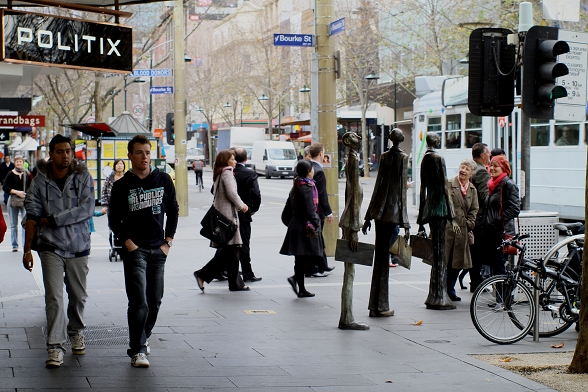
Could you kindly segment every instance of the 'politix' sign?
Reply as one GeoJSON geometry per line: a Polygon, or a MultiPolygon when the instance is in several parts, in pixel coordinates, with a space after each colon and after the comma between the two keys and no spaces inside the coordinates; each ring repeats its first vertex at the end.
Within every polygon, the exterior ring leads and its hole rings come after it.
{"type": "Polygon", "coordinates": [[[102,23],[12,10],[2,9],[1,16],[2,39],[1,56],[2,61],[17,63],[36,63],[60,67],[78,69],[99,70],[129,74],[132,70],[132,27],[107,23],[102,23]]]}

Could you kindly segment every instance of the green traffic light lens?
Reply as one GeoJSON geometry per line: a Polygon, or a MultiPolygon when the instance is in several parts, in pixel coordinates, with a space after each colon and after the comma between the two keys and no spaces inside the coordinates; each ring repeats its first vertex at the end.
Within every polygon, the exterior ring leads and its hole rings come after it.
{"type": "Polygon", "coordinates": [[[551,92],[550,95],[550,99],[552,100],[565,97],[567,96],[567,92],[565,88],[560,86],[555,86],[551,92]]]}

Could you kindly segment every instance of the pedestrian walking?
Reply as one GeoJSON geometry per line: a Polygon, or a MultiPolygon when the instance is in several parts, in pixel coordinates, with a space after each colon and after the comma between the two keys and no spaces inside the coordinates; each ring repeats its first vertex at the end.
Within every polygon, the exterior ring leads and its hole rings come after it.
{"type": "Polygon", "coordinates": [[[115,182],[123,177],[125,172],[126,166],[124,160],[120,159],[115,159],[113,167],[113,170],[107,178],[104,183],[101,194],[101,205],[108,208],[110,201],[111,193],[114,182],[115,182]]]}
{"type": "Polygon", "coordinates": [[[45,367],[59,367],[63,362],[65,350],[64,346],[69,335],[73,354],[78,355],[85,354],[83,315],[87,296],[86,285],[90,247],[89,219],[93,216],[95,199],[94,192],[94,181],[85,165],[77,162],[73,157],[70,138],[57,134],[49,143],[49,161],[39,161],[37,175],[32,181],[26,193],[25,206],[27,214],[23,264],[26,270],[32,271],[34,263],[32,253],[33,249],[37,251],[40,258],[45,292],[45,309],[47,321],[47,343],[48,355],[45,367]],[[67,314],[63,296],[64,283],[68,297],[67,314]],[[33,237],[38,239],[33,244],[33,237]]]}
{"type": "Polygon", "coordinates": [[[474,186],[470,181],[472,174],[476,169],[476,163],[471,159],[465,159],[460,164],[458,175],[449,181],[450,192],[455,210],[455,216],[454,221],[460,228],[460,232],[455,232],[450,222],[447,223],[445,230],[445,251],[447,263],[447,293],[452,301],[461,301],[461,298],[456,294],[455,287],[460,270],[466,270],[472,268],[472,263],[470,251],[470,245],[473,234],[478,207],[478,203],[477,192],[474,186]]]}
{"type": "Polygon", "coordinates": [[[279,253],[295,257],[294,275],[287,279],[292,288],[299,298],[314,297],[314,293],[308,292],[305,287],[304,278],[310,268],[315,265],[322,262],[324,247],[319,214],[318,216],[319,194],[313,178],[314,172],[313,164],[306,160],[302,160],[297,163],[296,174],[285,208],[287,215],[291,217],[285,238],[279,253]]]}
{"type": "Polygon", "coordinates": [[[150,353],[148,341],[156,322],[164,291],[164,269],[177,227],[179,208],[176,198],[175,188],[169,175],[151,166],[151,143],[144,135],[137,135],[128,142],[128,154],[132,167],[121,179],[115,182],[112,188],[108,216],[110,228],[123,245],[121,251],[123,262],[126,292],[128,300],[129,348],[126,352],[131,359],[131,365],[135,367],[150,367],[146,355],[150,353]]]}
{"type": "MultiPolygon", "coordinates": [[[[328,199],[326,180],[325,174],[323,170],[323,165],[325,156],[324,151],[324,147],[322,143],[313,143],[309,149],[310,160],[313,166],[314,172],[314,181],[318,194],[319,199],[318,206],[318,213],[321,223],[321,236],[324,228],[325,220],[326,220],[328,224],[331,224],[334,218],[328,199]]],[[[311,267],[307,272],[307,277],[326,277],[328,272],[332,271],[335,267],[329,267],[328,264],[326,254],[323,249],[322,261],[311,267]]]]}
{"type": "Polygon", "coordinates": [[[491,159],[490,168],[490,179],[488,182],[488,195],[485,205],[485,216],[484,220],[482,241],[483,251],[483,264],[488,265],[492,271],[492,275],[497,275],[506,274],[506,270],[505,265],[507,260],[500,246],[502,242],[504,233],[511,235],[515,235],[515,230],[514,219],[517,218],[520,212],[520,204],[519,191],[517,186],[509,177],[511,173],[510,165],[505,157],[497,156],[491,159]]]}
{"type": "Polygon", "coordinates": [[[234,171],[238,195],[249,208],[246,212],[238,211],[239,225],[239,229],[243,243],[239,250],[239,259],[242,273],[242,277],[245,282],[249,281],[253,282],[262,281],[261,277],[255,275],[252,269],[251,262],[250,242],[251,238],[251,227],[252,217],[259,209],[261,202],[261,195],[257,178],[257,174],[252,169],[245,167],[248,159],[247,152],[243,147],[234,148],[236,164],[234,171]]]}
{"type": "MultiPolygon", "coordinates": [[[[9,172],[14,169],[14,165],[11,161],[11,160],[10,156],[6,155],[5,154],[3,162],[0,165],[0,185],[3,185],[4,180],[9,172]]],[[[4,204],[7,205],[7,201],[10,193],[4,192],[4,204]]]]}
{"type": "MultiPolygon", "coordinates": [[[[219,152],[215,160],[213,175],[214,206],[221,214],[230,219],[239,227],[240,223],[237,213],[239,211],[246,213],[249,209],[237,192],[237,185],[234,174],[234,170],[236,163],[233,151],[227,149],[219,152]]],[[[229,291],[249,291],[249,287],[245,285],[242,279],[238,273],[239,263],[239,248],[243,243],[239,228],[233,237],[225,246],[220,246],[211,241],[211,246],[218,249],[216,254],[204,267],[194,272],[198,286],[203,293],[204,291],[204,282],[209,283],[218,276],[221,275],[222,268],[226,267],[228,278],[229,291]]]]}
{"type": "Polygon", "coordinates": [[[477,143],[472,146],[472,157],[476,164],[476,169],[471,178],[471,183],[476,188],[479,208],[477,213],[475,227],[473,231],[474,238],[479,239],[470,246],[470,250],[472,261],[472,268],[462,271],[459,276],[459,282],[462,289],[467,289],[463,282],[466,273],[470,272],[470,291],[474,292],[477,287],[483,280],[481,272],[482,268],[483,255],[482,234],[483,221],[485,216],[485,205],[488,194],[488,183],[490,176],[486,167],[489,165],[490,157],[490,151],[485,143],[477,143]]]}
{"type": "MultiPolygon", "coordinates": [[[[14,169],[8,172],[4,180],[3,190],[9,195],[7,207],[10,223],[11,234],[12,252],[18,252],[18,228],[22,219],[26,213],[24,204],[25,200],[26,192],[31,182],[30,173],[23,168],[23,157],[17,156],[14,161],[14,169]]],[[[22,243],[24,246],[25,238],[25,234],[23,229],[22,238],[22,243]]]]}

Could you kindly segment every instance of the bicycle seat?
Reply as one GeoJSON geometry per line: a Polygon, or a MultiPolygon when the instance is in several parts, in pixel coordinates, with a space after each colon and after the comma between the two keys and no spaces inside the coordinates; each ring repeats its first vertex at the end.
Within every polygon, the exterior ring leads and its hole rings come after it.
{"type": "Polygon", "coordinates": [[[576,223],[557,223],[553,225],[554,229],[564,232],[568,230],[572,231],[572,232],[578,229],[583,226],[583,224],[579,222],[574,222],[576,223]]]}

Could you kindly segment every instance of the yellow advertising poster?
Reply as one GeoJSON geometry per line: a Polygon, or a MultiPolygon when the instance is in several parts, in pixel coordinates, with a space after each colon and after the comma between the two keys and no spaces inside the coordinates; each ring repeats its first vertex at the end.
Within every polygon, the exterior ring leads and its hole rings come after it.
{"type": "Polygon", "coordinates": [[[102,159],[113,159],[115,158],[114,153],[114,140],[103,140],[102,143],[102,159]]]}
{"type": "Polygon", "coordinates": [[[153,159],[157,159],[158,157],[157,145],[157,141],[156,140],[152,140],[150,141],[151,147],[151,151],[150,158],[153,159]]]}
{"type": "Polygon", "coordinates": [[[96,169],[97,167],[97,161],[95,160],[89,160],[86,162],[88,169],[96,169]]]}
{"type": "Polygon", "coordinates": [[[119,141],[117,140],[115,144],[116,150],[115,158],[120,159],[126,159],[128,150],[127,151],[128,141],[124,140],[125,141],[119,141]]]}

